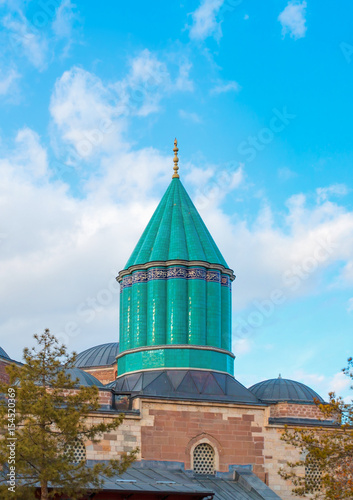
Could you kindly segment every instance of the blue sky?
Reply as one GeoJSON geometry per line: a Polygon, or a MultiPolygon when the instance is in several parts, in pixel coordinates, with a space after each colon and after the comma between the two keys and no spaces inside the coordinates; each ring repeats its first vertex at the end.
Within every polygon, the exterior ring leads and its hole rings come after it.
{"type": "Polygon", "coordinates": [[[233,287],[233,348],[236,355],[235,376],[246,385],[279,375],[300,380],[324,395],[332,389],[346,396],[349,384],[339,372],[352,352],[353,284],[352,128],[353,114],[353,43],[351,2],[303,1],[200,0],[185,2],[105,2],[58,0],[0,0],[0,200],[1,212],[0,233],[1,289],[0,344],[11,356],[20,359],[23,346],[32,344],[32,335],[47,327],[70,347],[77,351],[118,338],[118,288],[113,278],[124,265],[171,178],[173,137],[179,138],[180,176],[236,277],[233,287]]]}

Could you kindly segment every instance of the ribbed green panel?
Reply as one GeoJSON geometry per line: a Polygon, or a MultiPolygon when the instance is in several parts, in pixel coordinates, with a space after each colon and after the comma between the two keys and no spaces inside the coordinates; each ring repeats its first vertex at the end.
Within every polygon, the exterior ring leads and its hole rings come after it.
{"type": "Polygon", "coordinates": [[[122,325],[123,331],[122,335],[124,338],[124,350],[132,348],[131,327],[131,287],[126,287],[122,292],[122,312],[123,318],[122,325]]]}
{"type": "Polygon", "coordinates": [[[166,328],[167,332],[166,341],[167,344],[187,344],[188,311],[187,296],[187,280],[183,279],[167,279],[167,315],[166,328]]]}
{"type": "Polygon", "coordinates": [[[166,344],[166,280],[163,279],[159,280],[152,280],[147,283],[147,345],[166,344]]]}
{"type": "Polygon", "coordinates": [[[188,344],[199,345],[206,345],[206,280],[193,279],[188,281],[188,344]]]}
{"type": "Polygon", "coordinates": [[[120,352],[121,352],[125,350],[124,343],[125,345],[125,337],[123,327],[123,295],[124,294],[120,293],[120,298],[119,317],[119,348],[120,352]]]}
{"type": "Polygon", "coordinates": [[[214,351],[191,349],[164,349],[164,348],[152,350],[147,350],[127,354],[118,359],[118,371],[119,375],[130,372],[152,369],[175,368],[187,368],[202,369],[220,371],[233,374],[234,368],[234,360],[231,355],[214,351]]]}
{"type": "Polygon", "coordinates": [[[221,348],[228,350],[231,350],[231,343],[232,338],[231,327],[231,288],[225,286],[221,286],[221,302],[222,300],[221,311],[222,332],[221,336],[222,340],[221,348]]]}
{"type": "Polygon", "coordinates": [[[214,282],[207,282],[206,289],[207,287],[207,327],[206,344],[211,345],[217,347],[221,347],[222,343],[221,338],[221,284],[214,282]]]}
{"type": "Polygon", "coordinates": [[[178,258],[184,260],[200,260],[212,263],[216,263],[228,267],[224,259],[181,182],[179,178],[173,178],[166,192],[158,206],[126,265],[125,269],[133,265],[142,264],[156,260],[166,261],[178,258]]]}
{"type": "Polygon", "coordinates": [[[132,344],[131,348],[143,346],[147,345],[147,283],[134,283],[132,286],[132,344]]]}
{"type": "MultiPolygon", "coordinates": [[[[171,202],[168,210],[172,212],[171,227],[169,230],[170,235],[170,239],[168,243],[168,260],[177,259],[181,259],[181,256],[187,256],[190,258],[188,254],[188,249],[186,241],[185,227],[182,212],[182,202],[181,202],[179,190],[175,190],[174,198],[171,202]]],[[[167,229],[161,228],[165,231],[167,229]]],[[[161,224],[162,227],[163,220],[161,224]]]]}

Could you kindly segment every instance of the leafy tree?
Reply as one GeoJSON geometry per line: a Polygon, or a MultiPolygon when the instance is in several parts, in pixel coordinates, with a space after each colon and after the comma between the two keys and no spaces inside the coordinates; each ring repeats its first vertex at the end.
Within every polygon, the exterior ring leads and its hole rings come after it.
{"type": "Polygon", "coordinates": [[[0,392],[3,396],[0,402],[0,430],[3,435],[0,439],[0,464],[6,464],[0,472],[0,498],[35,499],[35,487],[40,487],[41,499],[46,500],[58,494],[66,495],[73,499],[81,498],[83,492],[99,490],[102,485],[102,475],[110,477],[115,474],[124,472],[135,459],[138,449],[133,450],[129,455],[123,454],[120,459],[97,463],[89,468],[84,460],[75,461],[74,446],[78,441],[98,443],[102,438],[102,434],[118,428],[124,419],[123,415],[107,418],[97,423],[92,423],[92,414],[99,409],[99,396],[97,387],[78,386],[78,380],[73,380],[66,370],[74,367],[76,355],[68,355],[65,346],[59,344],[55,337],[47,329],[43,334],[34,336],[38,345],[30,349],[24,348],[24,365],[12,365],[8,366],[9,384],[0,383],[0,392]],[[12,488],[13,470],[15,466],[16,486],[12,488]],[[13,405],[15,400],[16,414],[11,413],[13,405]]]}
{"type": "MultiPolygon", "coordinates": [[[[287,462],[287,467],[278,471],[282,478],[291,480],[293,485],[293,493],[298,496],[308,497],[315,499],[353,499],[353,406],[344,402],[341,397],[336,397],[335,393],[329,393],[329,404],[321,404],[317,401],[316,403],[322,414],[321,420],[332,420],[332,427],[326,428],[322,426],[318,429],[297,429],[291,430],[286,427],[281,439],[287,443],[295,446],[301,453],[302,459],[295,462],[287,462]],[[316,475],[316,481],[313,477],[313,471],[316,475]]],[[[349,357],[347,367],[342,371],[353,380],[353,360],[349,357]]]]}

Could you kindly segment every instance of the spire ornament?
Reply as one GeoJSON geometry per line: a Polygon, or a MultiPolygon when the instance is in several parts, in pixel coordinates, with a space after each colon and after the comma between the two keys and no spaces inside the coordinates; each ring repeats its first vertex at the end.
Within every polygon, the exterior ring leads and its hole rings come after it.
{"type": "Polygon", "coordinates": [[[174,164],[174,168],[173,166],[174,172],[172,178],[179,178],[178,169],[179,171],[178,162],[179,162],[178,153],[179,150],[177,146],[177,139],[175,139],[174,144],[174,149],[173,147],[174,155],[174,160],[173,158],[174,164]]]}

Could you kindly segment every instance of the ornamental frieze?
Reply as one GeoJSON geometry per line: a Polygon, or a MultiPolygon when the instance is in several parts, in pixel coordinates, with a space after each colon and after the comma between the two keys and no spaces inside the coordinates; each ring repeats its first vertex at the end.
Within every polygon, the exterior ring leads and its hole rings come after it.
{"type": "Polygon", "coordinates": [[[167,268],[151,268],[145,271],[143,270],[136,271],[131,275],[124,276],[120,284],[120,291],[137,283],[146,283],[153,280],[183,279],[194,280],[194,279],[207,281],[208,282],[221,283],[222,286],[230,287],[230,278],[226,275],[221,275],[220,271],[206,270],[202,268],[169,267],[167,268]]]}
{"type": "Polygon", "coordinates": [[[230,287],[230,280],[228,276],[226,275],[222,275],[221,281],[221,285],[224,286],[230,287]]]}

